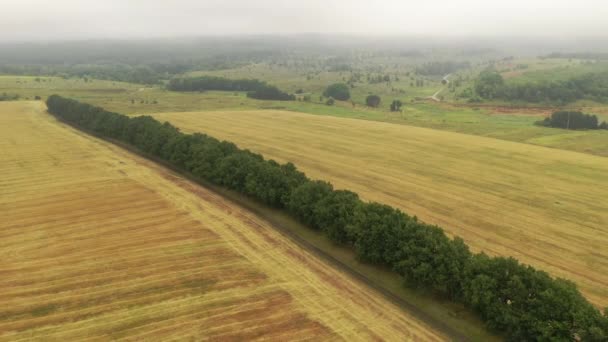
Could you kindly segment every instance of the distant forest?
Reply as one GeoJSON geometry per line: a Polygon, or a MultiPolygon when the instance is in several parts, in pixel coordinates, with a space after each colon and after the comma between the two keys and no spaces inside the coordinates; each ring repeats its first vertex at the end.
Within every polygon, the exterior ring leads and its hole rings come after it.
{"type": "Polygon", "coordinates": [[[416,73],[423,75],[436,76],[443,76],[447,74],[452,73],[460,69],[470,68],[470,62],[455,62],[449,61],[447,62],[432,62],[426,63],[416,68],[416,73]]]}
{"type": "Polygon", "coordinates": [[[587,99],[602,102],[608,102],[608,72],[588,73],[565,80],[555,81],[547,81],[529,82],[522,84],[508,84],[497,71],[488,70],[481,73],[475,84],[475,91],[481,98],[488,99],[498,99],[510,101],[523,101],[537,103],[556,103],[563,104],[572,102],[583,99],[587,99]]]}
{"type": "Polygon", "coordinates": [[[555,52],[544,56],[541,56],[541,58],[549,58],[572,59],[578,59],[599,60],[608,60],[608,53],[594,53],[590,52],[584,53],[561,53],[555,52]]]}
{"type": "MultiPolygon", "coordinates": [[[[0,74],[49,76],[90,78],[146,84],[159,84],[190,71],[199,70],[221,70],[259,63],[318,71],[351,71],[355,69],[379,73],[385,71],[377,66],[388,59],[401,63],[406,60],[409,65],[426,62],[431,54],[436,53],[438,43],[442,44],[445,50],[443,54],[455,59],[468,58],[479,53],[496,57],[500,54],[495,50],[467,42],[458,45],[459,52],[451,54],[449,49],[456,43],[451,41],[433,42],[417,38],[388,38],[379,40],[366,37],[327,36],[310,34],[289,36],[210,37],[173,39],[158,39],[123,41],[114,40],[53,42],[45,43],[0,43],[0,74]]],[[[438,72],[436,65],[423,67],[430,72],[438,72]]],[[[451,69],[450,65],[442,65],[442,70],[451,69]]]]}
{"type": "Polygon", "coordinates": [[[286,54],[274,39],[220,38],[126,41],[80,41],[70,42],[6,44],[0,45],[0,73],[18,75],[43,75],[65,77],[83,77],[146,84],[158,84],[175,76],[193,70],[215,70],[232,68],[246,64],[277,60],[286,54]]]}

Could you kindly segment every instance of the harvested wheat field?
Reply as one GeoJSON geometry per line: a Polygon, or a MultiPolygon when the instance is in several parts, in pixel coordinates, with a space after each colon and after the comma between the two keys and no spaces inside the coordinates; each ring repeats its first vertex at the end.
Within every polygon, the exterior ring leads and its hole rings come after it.
{"type": "Polygon", "coordinates": [[[0,267],[0,340],[182,340],[186,339],[233,340],[269,339],[280,340],[373,340],[442,340],[447,338],[389,302],[383,297],[341,271],[335,269],[280,234],[267,222],[211,192],[124,150],[63,125],[46,113],[44,105],[38,102],[0,103],[0,267]]]}
{"type": "Polygon", "coordinates": [[[449,233],[463,237],[474,250],[496,255],[512,256],[523,262],[576,282],[590,301],[602,307],[608,305],[608,192],[608,158],[481,137],[402,125],[277,111],[219,111],[191,113],[164,113],[153,115],[160,120],[167,120],[188,132],[204,132],[216,137],[228,140],[279,161],[291,161],[311,177],[330,181],[337,187],[357,191],[363,198],[395,206],[428,222],[440,225],[449,233]]]}

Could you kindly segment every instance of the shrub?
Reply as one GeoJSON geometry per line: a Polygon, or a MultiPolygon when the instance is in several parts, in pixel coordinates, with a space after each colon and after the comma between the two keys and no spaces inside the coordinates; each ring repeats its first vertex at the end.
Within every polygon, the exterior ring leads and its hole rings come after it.
{"type": "Polygon", "coordinates": [[[370,95],[366,97],[366,102],[367,106],[371,107],[376,108],[380,105],[381,99],[378,95],[370,95]]]}

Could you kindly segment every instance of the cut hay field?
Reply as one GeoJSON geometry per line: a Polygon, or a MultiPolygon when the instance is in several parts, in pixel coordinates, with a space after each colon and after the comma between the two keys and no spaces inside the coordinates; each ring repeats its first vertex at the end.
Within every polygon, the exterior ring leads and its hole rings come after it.
{"type": "Polygon", "coordinates": [[[342,271],[336,269],[279,233],[266,221],[217,195],[182,178],[151,162],[59,123],[46,112],[42,102],[0,102],[0,260],[0,340],[18,341],[23,340],[247,340],[262,339],[285,340],[443,340],[447,338],[342,271]]]}
{"type": "Polygon", "coordinates": [[[608,305],[608,166],[608,158],[482,137],[402,125],[279,111],[214,112],[162,113],[153,115],[160,120],[167,120],[188,132],[204,132],[219,138],[225,139],[279,161],[291,161],[311,177],[330,181],[338,187],[357,191],[364,199],[377,201],[398,207],[426,221],[440,225],[449,233],[463,237],[474,250],[496,255],[511,256],[554,275],[573,280],[593,303],[602,307],[608,305]]]}

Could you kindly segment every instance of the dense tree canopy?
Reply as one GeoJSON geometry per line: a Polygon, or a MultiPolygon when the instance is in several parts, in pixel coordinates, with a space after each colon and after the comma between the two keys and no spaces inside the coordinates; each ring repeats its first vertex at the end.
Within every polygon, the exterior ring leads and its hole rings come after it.
{"type": "Polygon", "coordinates": [[[323,94],[323,96],[333,98],[337,100],[344,101],[350,99],[350,91],[348,85],[347,85],[343,83],[337,83],[331,85],[327,87],[323,94]]]}
{"type": "Polygon", "coordinates": [[[333,241],[353,248],[361,260],[389,267],[402,276],[409,285],[430,289],[447,298],[463,303],[477,313],[489,328],[514,341],[570,341],[578,339],[585,341],[605,341],[608,336],[608,319],[588,302],[571,282],[552,278],[545,273],[511,259],[471,253],[461,238],[449,239],[440,227],[428,225],[390,206],[362,201],[352,191],[334,190],[330,183],[310,180],[292,164],[280,164],[225,141],[221,141],[203,134],[184,134],[168,123],[161,123],[149,116],[129,117],[54,95],[47,100],[49,112],[64,121],[104,137],[128,144],[151,156],[161,159],[199,178],[239,192],[268,205],[285,210],[295,218],[315,229],[325,232],[333,241]]]}
{"type": "Polygon", "coordinates": [[[368,95],[366,98],[366,102],[367,106],[373,107],[376,108],[380,105],[381,100],[380,96],[376,95],[368,95]]]}

